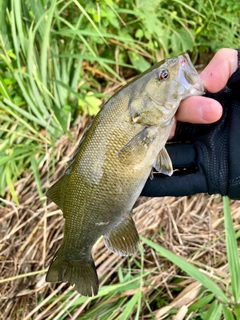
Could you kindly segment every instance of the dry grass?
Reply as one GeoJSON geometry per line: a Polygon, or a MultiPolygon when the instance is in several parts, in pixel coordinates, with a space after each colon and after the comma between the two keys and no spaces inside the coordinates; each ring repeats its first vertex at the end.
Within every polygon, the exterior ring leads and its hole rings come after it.
{"type": "MultiPolygon", "coordinates": [[[[8,199],[2,199],[2,205],[0,209],[0,275],[0,293],[1,319],[32,319],[36,320],[45,319],[59,319],[64,312],[60,302],[65,296],[71,305],[80,295],[66,284],[50,284],[45,282],[45,275],[46,269],[60,243],[63,233],[63,223],[62,212],[52,203],[48,203],[45,197],[40,200],[33,177],[27,174],[17,184],[17,191],[19,195],[20,203],[18,207],[8,199]]],[[[154,241],[180,255],[188,258],[199,266],[207,265],[209,274],[220,276],[228,282],[225,242],[223,236],[223,211],[221,197],[215,196],[198,195],[193,197],[140,198],[137,202],[134,209],[134,217],[139,233],[149,239],[154,237],[154,241]]],[[[142,289],[148,301],[156,301],[159,296],[173,306],[179,309],[179,319],[184,319],[186,307],[193,303],[199,291],[200,286],[184,274],[167,260],[160,257],[144,244],[144,270],[152,271],[145,277],[142,289]],[[174,282],[177,278],[181,279],[181,286],[183,290],[180,295],[174,289],[180,285],[174,282]]],[[[94,249],[94,256],[101,285],[119,283],[118,270],[120,266],[127,269],[131,266],[131,272],[140,273],[133,260],[141,262],[141,253],[137,254],[128,260],[111,253],[104,247],[103,242],[99,240],[94,249]]],[[[51,155],[51,150],[46,150],[46,156],[41,165],[41,175],[43,191],[64,171],[66,161],[71,157],[75,147],[65,135],[59,140],[54,153],[55,158],[59,161],[56,169],[49,182],[47,173],[51,155]]],[[[64,319],[76,319],[84,315],[86,306],[93,308],[101,303],[100,298],[92,307],[88,300],[75,309],[64,319]]],[[[150,302],[156,319],[164,319],[168,307],[159,308],[157,303],[150,302]]],[[[79,141],[87,120],[83,118],[72,130],[72,135],[79,141]]],[[[234,220],[237,224],[240,214],[240,209],[237,202],[232,202],[231,207],[234,220]]],[[[141,319],[151,319],[151,314],[143,305],[141,319]]],[[[136,290],[127,290],[120,296],[131,297],[136,290]]]]}

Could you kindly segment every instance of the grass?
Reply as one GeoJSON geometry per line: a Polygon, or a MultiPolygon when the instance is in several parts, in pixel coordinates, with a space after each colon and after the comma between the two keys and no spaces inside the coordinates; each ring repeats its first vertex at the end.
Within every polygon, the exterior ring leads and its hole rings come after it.
{"type": "Polygon", "coordinates": [[[0,226],[0,271],[0,299],[2,318],[7,319],[172,319],[174,315],[181,319],[240,319],[239,301],[240,297],[239,263],[237,242],[239,237],[239,210],[237,202],[229,202],[227,198],[209,197],[202,195],[185,198],[139,199],[134,210],[134,216],[142,240],[139,254],[130,258],[120,258],[108,252],[99,240],[94,250],[101,282],[101,288],[97,297],[91,298],[82,297],[65,284],[53,285],[45,283],[45,271],[62,238],[63,214],[51,203],[47,203],[44,194],[49,185],[60,176],[80,139],[90,117],[97,113],[101,104],[118,88],[136,74],[145,70],[155,61],[189,51],[193,60],[203,62],[220,47],[238,47],[239,38],[240,4],[235,1],[192,0],[188,2],[179,0],[164,1],[154,0],[150,5],[145,1],[138,0],[110,1],[44,0],[38,1],[0,0],[0,117],[0,226]]]}

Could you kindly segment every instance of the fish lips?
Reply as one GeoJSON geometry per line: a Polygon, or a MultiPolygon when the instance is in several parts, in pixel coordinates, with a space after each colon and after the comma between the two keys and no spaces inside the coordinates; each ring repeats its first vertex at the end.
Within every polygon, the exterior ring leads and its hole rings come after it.
{"type": "Polygon", "coordinates": [[[180,89],[182,92],[183,97],[181,98],[184,99],[193,95],[201,95],[205,94],[205,89],[203,85],[200,77],[190,59],[188,54],[187,53],[183,53],[178,57],[179,59],[180,66],[179,83],[181,84],[180,89]]]}

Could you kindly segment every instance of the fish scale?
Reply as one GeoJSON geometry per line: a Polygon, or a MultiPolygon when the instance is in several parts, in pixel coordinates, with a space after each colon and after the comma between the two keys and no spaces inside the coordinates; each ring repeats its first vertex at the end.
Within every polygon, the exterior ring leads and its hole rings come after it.
{"type": "Polygon", "coordinates": [[[76,290],[83,295],[91,296],[97,294],[99,285],[96,270],[91,252],[93,246],[100,236],[104,236],[105,243],[109,250],[120,255],[133,255],[137,250],[139,238],[134,222],[131,216],[131,210],[141,191],[153,167],[160,172],[171,175],[173,171],[171,161],[164,147],[172,128],[174,117],[181,100],[189,96],[203,94],[204,90],[198,75],[186,53],[176,58],[168,59],[157,64],[136,78],[115,94],[109,100],[96,116],[87,130],[64,174],[47,192],[47,196],[62,209],[65,220],[65,225],[63,241],[50,266],[47,275],[46,280],[50,282],[67,282],[75,286],[76,290]]]}

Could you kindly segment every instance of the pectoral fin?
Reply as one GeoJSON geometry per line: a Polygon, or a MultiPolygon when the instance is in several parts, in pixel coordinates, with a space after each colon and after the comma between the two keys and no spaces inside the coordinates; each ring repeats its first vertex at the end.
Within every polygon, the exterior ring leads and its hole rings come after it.
{"type": "Polygon", "coordinates": [[[170,176],[174,173],[173,172],[172,162],[170,158],[166,149],[167,148],[163,148],[159,153],[157,158],[155,164],[153,165],[154,167],[157,171],[170,176]]]}
{"type": "Polygon", "coordinates": [[[150,128],[145,128],[135,136],[126,144],[121,148],[118,154],[119,159],[122,163],[127,165],[132,163],[136,163],[142,161],[146,155],[147,154],[149,145],[152,143],[155,137],[152,133],[150,128]]]}
{"type": "Polygon", "coordinates": [[[136,229],[135,224],[131,216],[129,215],[108,233],[109,234],[104,235],[104,240],[105,244],[109,250],[120,255],[121,255],[125,256],[134,254],[137,250],[138,249],[139,237],[138,233],[136,229]]]}

